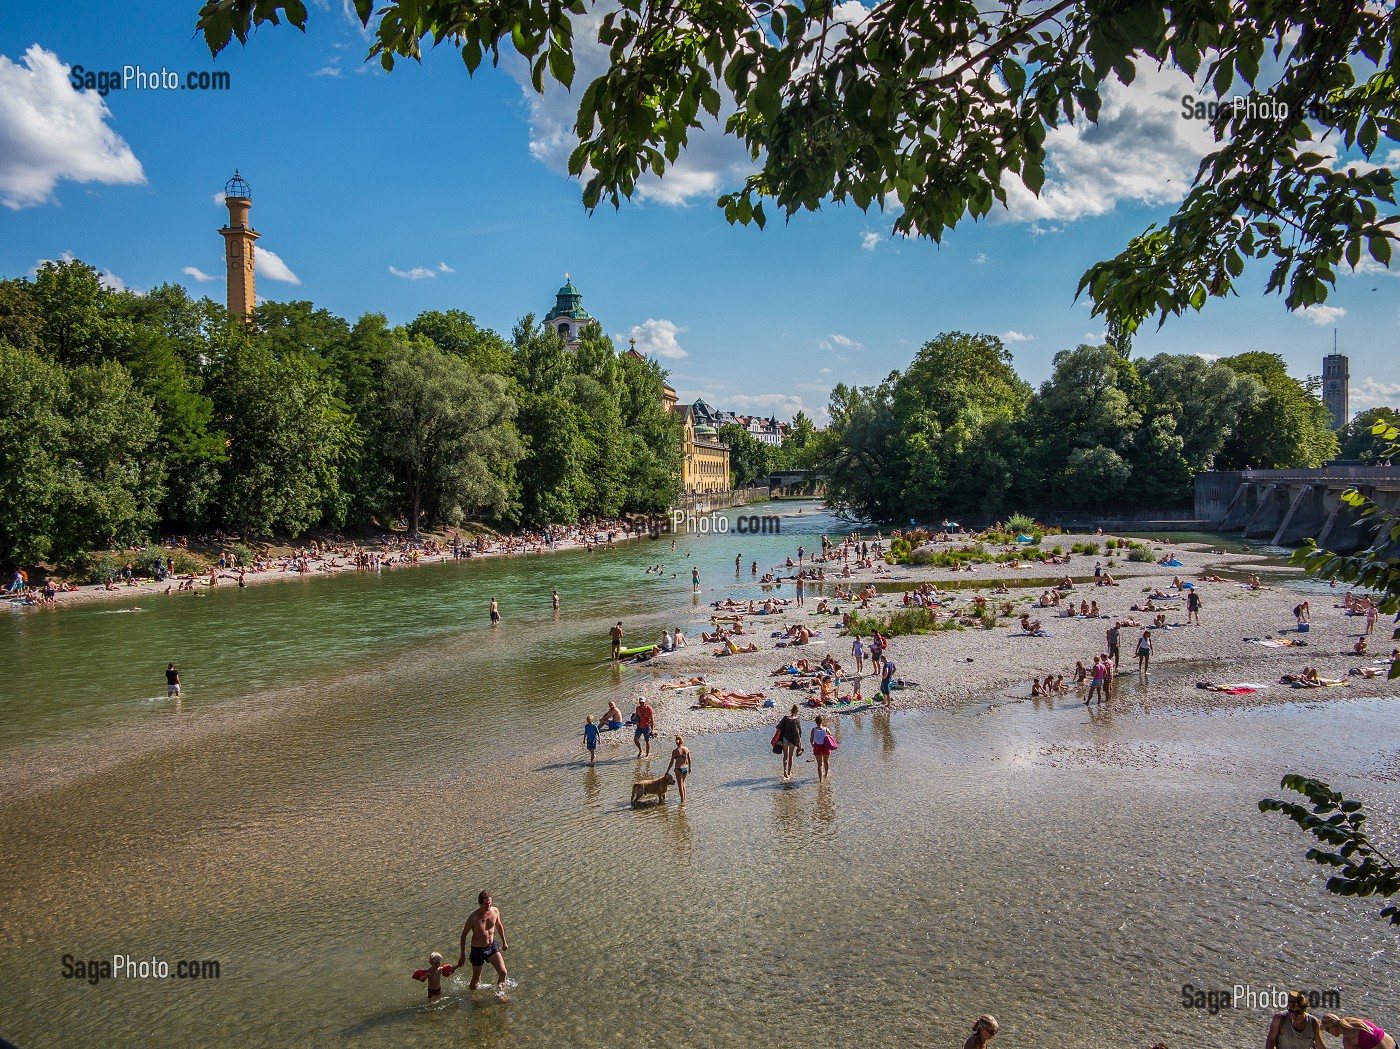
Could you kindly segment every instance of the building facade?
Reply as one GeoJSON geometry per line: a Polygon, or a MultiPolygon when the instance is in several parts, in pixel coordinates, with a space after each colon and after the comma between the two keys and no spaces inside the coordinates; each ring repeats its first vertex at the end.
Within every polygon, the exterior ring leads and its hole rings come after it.
{"type": "Polygon", "coordinates": [[[227,278],[227,309],[231,316],[248,317],[256,306],[255,283],[255,256],[254,243],[260,235],[249,225],[251,194],[249,186],[236,169],[234,176],[225,185],[225,201],[229,214],[228,224],[217,231],[224,237],[227,278]]]}
{"type": "Polygon", "coordinates": [[[702,422],[698,423],[692,406],[687,406],[684,410],[683,465],[682,479],[685,495],[721,493],[731,491],[730,466],[730,448],[719,437],[715,427],[702,422]]]}
{"type": "Polygon", "coordinates": [[[1350,420],[1349,409],[1349,357],[1334,353],[1323,357],[1323,402],[1331,414],[1331,425],[1334,430],[1339,430],[1345,427],[1350,420]]]}
{"type": "Polygon", "coordinates": [[[597,322],[582,306],[582,295],[571,281],[570,276],[566,272],[566,283],[557,292],[555,306],[545,315],[544,324],[562,336],[569,350],[577,350],[581,344],[583,333],[587,326],[597,322]]]}

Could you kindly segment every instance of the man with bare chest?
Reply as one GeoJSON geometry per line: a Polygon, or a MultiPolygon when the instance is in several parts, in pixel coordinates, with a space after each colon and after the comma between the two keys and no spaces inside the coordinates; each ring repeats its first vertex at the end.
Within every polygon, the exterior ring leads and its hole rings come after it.
{"type": "Polygon", "coordinates": [[[507,980],[507,970],[504,960],[504,952],[507,948],[506,935],[500,911],[493,905],[490,893],[482,891],[478,898],[480,906],[470,914],[464,926],[461,936],[458,969],[467,960],[467,939],[471,938],[470,958],[472,969],[470,989],[475,990],[479,985],[483,967],[489,960],[498,973],[496,993],[504,996],[507,980]]]}

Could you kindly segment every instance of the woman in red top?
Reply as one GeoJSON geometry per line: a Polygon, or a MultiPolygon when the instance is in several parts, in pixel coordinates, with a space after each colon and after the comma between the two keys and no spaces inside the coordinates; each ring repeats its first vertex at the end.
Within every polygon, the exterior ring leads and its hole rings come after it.
{"type": "Polygon", "coordinates": [[[1321,1025],[1323,1030],[1330,1035],[1341,1038],[1344,1049],[1396,1049],[1396,1041],[1377,1025],[1368,1020],[1352,1017],[1340,1017],[1336,1014],[1328,1013],[1322,1018],[1321,1025]]]}

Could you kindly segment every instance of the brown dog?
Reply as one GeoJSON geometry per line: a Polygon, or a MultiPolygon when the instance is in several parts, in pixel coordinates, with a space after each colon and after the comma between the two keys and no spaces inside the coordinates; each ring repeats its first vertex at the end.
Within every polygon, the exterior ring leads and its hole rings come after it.
{"type": "Polygon", "coordinates": [[[639,804],[647,794],[654,794],[658,803],[664,803],[667,790],[669,786],[674,785],[676,779],[668,772],[661,777],[638,781],[633,784],[631,799],[633,805],[639,804]]]}

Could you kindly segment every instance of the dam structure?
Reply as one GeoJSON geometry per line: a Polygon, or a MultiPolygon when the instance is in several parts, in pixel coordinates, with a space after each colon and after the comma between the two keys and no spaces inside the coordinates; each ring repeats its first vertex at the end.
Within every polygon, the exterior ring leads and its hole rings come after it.
{"type": "Polygon", "coordinates": [[[1195,478],[1195,517],[1217,532],[1242,532],[1242,537],[1277,546],[1297,545],[1311,539],[1323,548],[1347,555],[1365,547],[1372,541],[1378,521],[1361,519],[1361,511],[1348,505],[1340,497],[1352,487],[1387,511],[1400,511],[1400,467],[1334,464],[1311,469],[1247,470],[1202,473],[1195,478]]]}

